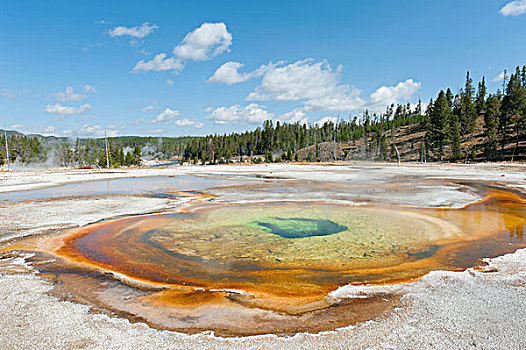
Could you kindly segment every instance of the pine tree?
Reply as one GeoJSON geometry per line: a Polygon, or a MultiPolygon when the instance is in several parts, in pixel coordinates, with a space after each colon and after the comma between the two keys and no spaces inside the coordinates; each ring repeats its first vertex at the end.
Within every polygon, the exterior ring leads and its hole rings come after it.
{"type": "Polygon", "coordinates": [[[482,81],[478,84],[478,89],[475,101],[475,107],[477,115],[481,115],[484,114],[485,107],[486,89],[485,81],[485,77],[482,77],[482,81]]]}
{"type": "Polygon", "coordinates": [[[450,107],[451,109],[453,105],[453,101],[454,97],[452,92],[449,87],[446,92],[446,98],[450,107]]]}
{"type": "Polygon", "coordinates": [[[449,126],[451,111],[449,105],[449,103],[443,90],[439,94],[437,99],[429,111],[429,123],[427,137],[435,154],[442,160],[444,155],[444,150],[449,130],[449,126]]]}
{"type": "Polygon", "coordinates": [[[125,164],[125,157],[124,152],[122,147],[119,148],[118,159],[118,165],[120,166],[124,166],[125,164]]]}
{"type": "Polygon", "coordinates": [[[460,158],[461,146],[460,123],[459,116],[455,114],[451,114],[450,131],[450,140],[451,144],[452,156],[453,160],[457,160],[460,158]]]}
{"type": "Polygon", "coordinates": [[[133,164],[133,153],[129,151],[129,152],[126,153],[125,158],[124,165],[128,166],[133,164]]]}
{"type": "MultiPolygon", "coordinates": [[[[504,95],[501,107],[501,122],[503,125],[504,138],[506,137],[506,132],[511,125],[515,133],[515,147],[512,155],[512,159],[518,149],[520,134],[526,123],[526,87],[522,82],[522,74],[518,66],[515,73],[511,75],[507,86],[505,95],[504,95]]],[[[505,138],[502,143],[504,148],[506,142],[505,138]]]]}
{"type": "Polygon", "coordinates": [[[485,147],[485,151],[486,157],[490,160],[497,160],[497,145],[498,139],[497,128],[499,124],[500,112],[501,101],[500,94],[490,94],[486,102],[486,112],[484,115],[484,128],[486,140],[485,147]]]}
{"type": "Polygon", "coordinates": [[[477,115],[475,107],[473,103],[473,99],[474,89],[472,85],[472,79],[471,79],[468,70],[466,77],[465,87],[463,92],[461,94],[461,103],[460,120],[461,134],[463,139],[470,133],[474,131],[477,115]]]}
{"type": "Polygon", "coordinates": [[[132,165],[140,166],[142,162],[141,158],[142,154],[141,147],[137,144],[136,144],[133,151],[133,156],[132,165]]]}

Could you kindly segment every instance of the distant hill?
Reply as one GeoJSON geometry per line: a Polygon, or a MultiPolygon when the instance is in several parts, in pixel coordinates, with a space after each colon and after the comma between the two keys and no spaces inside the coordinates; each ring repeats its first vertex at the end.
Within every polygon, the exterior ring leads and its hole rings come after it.
{"type": "MultiPolygon", "coordinates": [[[[318,153],[320,158],[326,160],[338,159],[359,160],[379,160],[380,156],[380,149],[375,144],[375,140],[371,137],[367,139],[369,151],[368,155],[363,138],[359,139],[354,142],[344,142],[340,143],[328,142],[323,142],[318,145],[318,153]]],[[[426,128],[425,121],[396,128],[394,136],[394,142],[400,154],[401,161],[419,161],[424,159],[421,154],[421,151],[426,134],[426,128]]],[[[467,135],[460,145],[462,157],[459,161],[486,161],[485,153],[486,139],[484,131],[484,119],[481,115],[477,120],[474,132],[467,135]]],[[[510,134],[504,147],[504,160],[508,160],[521,161],[526,161],[526,132],[519,136],[518,148],[516,149],[517,139],[510,134]]],[[[308,159],[309,152],[315,154],[315,145],[312,145],[298,150],[298,159],[301,161],[308,159]]],[[[452,157],[452,150],[450,145],[445,148],[444,160],[449,161],[452,157]]],[[[391,131],[384,131],[383,135],[389,142],[392,136],[391,131]]],[[[389,160],[396,161],[396,155],[389,150],[389,160]]],[[[428,162],[434,159],[427,158],[428,162]]],[[[503,146],[499,144],[499,149],[503,146]]]]}
{"type": "Polygon", "coordinates": [[[4,136],[6,132],[8,136],[17,135],[24,135],[20,132],[15,130],[10,130],[0,129],[0,136],[4,136]]]}

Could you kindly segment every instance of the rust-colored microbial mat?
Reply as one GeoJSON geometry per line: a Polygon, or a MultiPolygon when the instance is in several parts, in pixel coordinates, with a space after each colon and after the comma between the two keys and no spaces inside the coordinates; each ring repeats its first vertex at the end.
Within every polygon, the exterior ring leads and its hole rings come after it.
{"type": "MultiPolygon", "coordinates": [[[[378,316],[397,301],[394,296],[374,297],[357,300],[335,300],[327,294],[345,284],[385,284],[411,280],[437,269],[459,270],[478,265],[482,257],[497,256],[524,246],[523,236],[526,232],[526,204],[519,194],[495,188],[486,188],[487,197],[482,201],[457,209],[418,208],[389,205],[354,206],[334,203],[286,202],[232,204],[197,203],[178,213],[133,217],[92,225],[49,240],[41,245],[47,251],[61,257],[66,265],[73,263],[79,271],[100,270],[113,272],[126,283],[116,283],[110,288],[86,288],[91,294],[85,297],[96,299],[103,308],[117,310],[145,321],[158,328],[192,332],[211,330],[220,335],[243,335],[267,333],[292,334],[301,331],[316,331],[333,329],[378,316]]],[[[97,285],[99,277],[85,275],[82,279],[54,272],[67,285],[90,284],[97,285]]]]}

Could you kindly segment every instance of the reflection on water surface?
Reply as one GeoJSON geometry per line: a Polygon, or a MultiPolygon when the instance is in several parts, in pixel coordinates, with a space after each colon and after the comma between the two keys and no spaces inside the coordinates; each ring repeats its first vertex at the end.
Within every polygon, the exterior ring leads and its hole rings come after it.
{"type": "Polygon", "coordinates": [[[73,183],[32,190],[5,192],[0,192],[0,201],[12,201],[33,200],[71,196],[88,196],[103,195],[126,194],[141,194],[188,190],[204,190],[219,186],[227,185],[240,185],[245,184],[250,181],[250,176],[241,177],[233,175],[226,176],[222,175],[215,175],[206,177],[190,175],[178,175],[176,176],[160,176],[129,178],[121,178],[73,183]]]}

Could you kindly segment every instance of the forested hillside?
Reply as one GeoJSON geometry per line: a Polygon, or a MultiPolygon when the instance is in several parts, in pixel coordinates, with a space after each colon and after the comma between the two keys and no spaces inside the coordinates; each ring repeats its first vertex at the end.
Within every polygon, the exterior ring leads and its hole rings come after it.
{"type": "MultiPolygon", "coordinates": [[[[409,104],[387,106],[385,113],[377,114],[366,111],[361,115],[334,123],[329,121],[323,125],[265,121],[261,127],[242,133],[177,138],[159,137],[121,137],[105,139],[77,139],[73,141],[51,137],[27,136],[14,132],[8,132],[7,136],[10,162],[45,162],[51,159],[58,165],[82,167],[140,165],[142,158],[173,159],[200,164],[210,164],[236,162],[261,162],[363,160],[395,161],[399,158],[405,161],[507,161],[526,160],[526,65],[509,76],[505,74],[502,89],[488,94],[484,77],[478,84],[476,89],[468,71],[463,88],[454,95],[450,88],[440,91],[435,99],[431,99],[424,110],[421,102],[412,108],[409,104]],[[107,163],[106,152],[110,158],[107,163]]],[[[5,138],[2,130],[0,153],[0,161],[5,162],[5,138]]]]}

